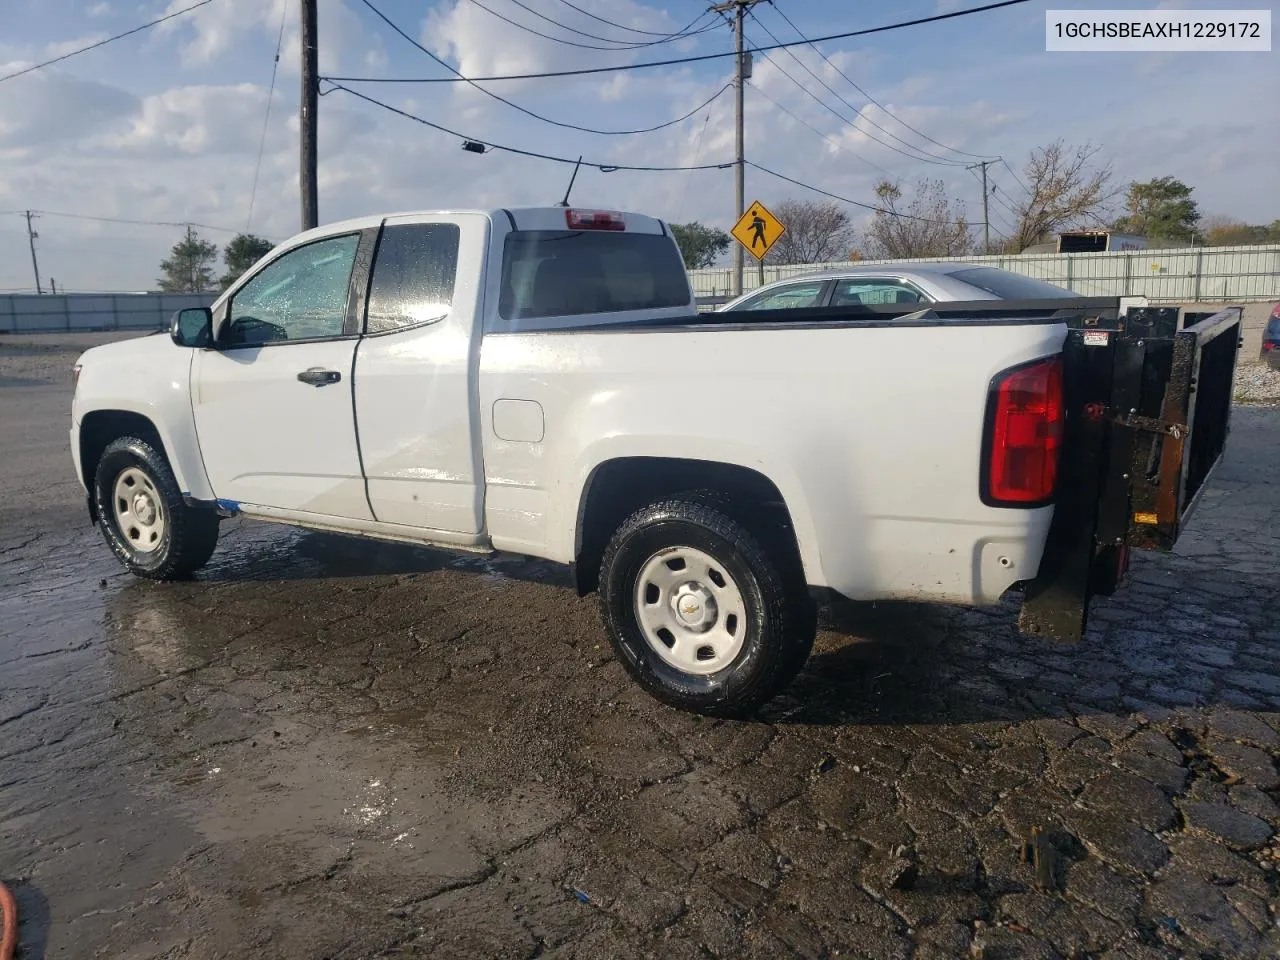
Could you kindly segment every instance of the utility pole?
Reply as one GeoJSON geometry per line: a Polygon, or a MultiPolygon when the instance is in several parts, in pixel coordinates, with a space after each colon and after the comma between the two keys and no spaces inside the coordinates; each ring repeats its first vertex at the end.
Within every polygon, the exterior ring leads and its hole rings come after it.
{"type": "Polygon", "coordinates": [[[25,213],[28,235],[37,294],[43,294],[40,277],[35,246],[35,241],[38,235],[32,226],[32,220],[37,216],[28,209],[25,213]]]}
{"type": "MultiPolygon", "coordinates": [[[[712,11],[723,15],[732,9],[734,18],[736,62],[735,80],[735,224],[745,212],[745,197],[744,174],[745,169],[744,146],[744,93],[745,81],[750,75],[751,69],[749,55],[744,53],[743,22],[747,11],[756,4],[765,0],[727,0],[712,7],[712,11]]],[[[734,251],[733,282],[734,296],[740,296],[743,291],[744,249],[738,243],[734,251]]]]}
{"type": "Polygon", "coordinates": [[[317,0],[302,0],[301,31],[300,175],[302,229],[307,230],[318,226],[317,147],[318,68],[317,61],[317,0]]]}
{"type": "Polygon", "coordinates": [[[987,167],[994,161],[983,161],[977,164],[969,165],[966,169],[972,170],[980,167],[982,172],[983,232],[983,246],[984,254],[990,254],[988,198],[989,192],[988,186],[987,167]]]}

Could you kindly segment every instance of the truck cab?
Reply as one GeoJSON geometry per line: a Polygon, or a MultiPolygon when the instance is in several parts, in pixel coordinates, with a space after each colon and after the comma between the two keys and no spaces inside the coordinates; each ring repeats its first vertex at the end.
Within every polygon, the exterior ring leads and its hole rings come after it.
{"type": "MultiPolygon", "coordinates": [[[[482,337],[536,321],[540,328],[635,317],[637,310],[654,319],[694,314],[693,298],[674,242],[662,222],[639,215],[542,208],[405,214],[345,221],[308,231],[275,248],[206,310],[185,310],[175,318],[172,336],[99,347],[81,359],[71,438],[79,475],[89,491],[102,453],[118,426],[144,417],[165,452],[185,502],[315,527],[464,547],[487,548],[477,366],[482,337]]],[[[530,410],[513,404],[497,410],[499,430],[528,432],[530,410]]],[[[136,528],[135,545],[160,534],[136,528]]]]}

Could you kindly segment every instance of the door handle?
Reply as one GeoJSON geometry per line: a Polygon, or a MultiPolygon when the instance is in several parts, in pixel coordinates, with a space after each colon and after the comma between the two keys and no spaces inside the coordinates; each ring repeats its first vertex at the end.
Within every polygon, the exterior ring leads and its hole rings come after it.
{"type": "Polygon", "coordinates": [[[298,381],[318,387],[341,381],[341,374],[337,371],[314,367],[298,373],[296,377],[298,381]]]}

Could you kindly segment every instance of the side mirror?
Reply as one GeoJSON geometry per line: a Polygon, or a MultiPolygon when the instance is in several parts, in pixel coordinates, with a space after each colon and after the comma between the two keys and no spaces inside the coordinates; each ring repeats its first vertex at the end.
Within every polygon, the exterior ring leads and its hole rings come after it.
{"type": "Polygon", "coordinates": [[[174,314],[170,327],[170,337],[177,346],[193,348],[204,347],[211,345],[212,317],[210,309],[206,307],[196,307],[183,309],[174,314]]]}

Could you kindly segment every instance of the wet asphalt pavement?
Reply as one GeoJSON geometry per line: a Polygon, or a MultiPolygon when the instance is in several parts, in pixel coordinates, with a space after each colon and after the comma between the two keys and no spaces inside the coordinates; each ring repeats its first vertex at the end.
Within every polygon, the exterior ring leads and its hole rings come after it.
{"type": "Polygon", "coordinates": [[[1128,586],[1098,603],[1087,641],[1067,648],[1018,637],[1013,600],[994,611],[887,604],[829,608],[814,656],[796,684],[755,722],[712,721],[671,711],[636,690],[610,655],[592,598],[578,599],[555,568],[508,557],[485,561],[230,520],[212,565],[191,583],[159,585],[125,576],[87,521],[65,448],[69,383],[0,378],[0,659],[0,876],[19,898],[22,958],[695,957],[1244,957],[1280,955],[1280,553],[1280,409],[1237,409],[1229,456],[1174,556],[1138,556],[1128,586]]]}

